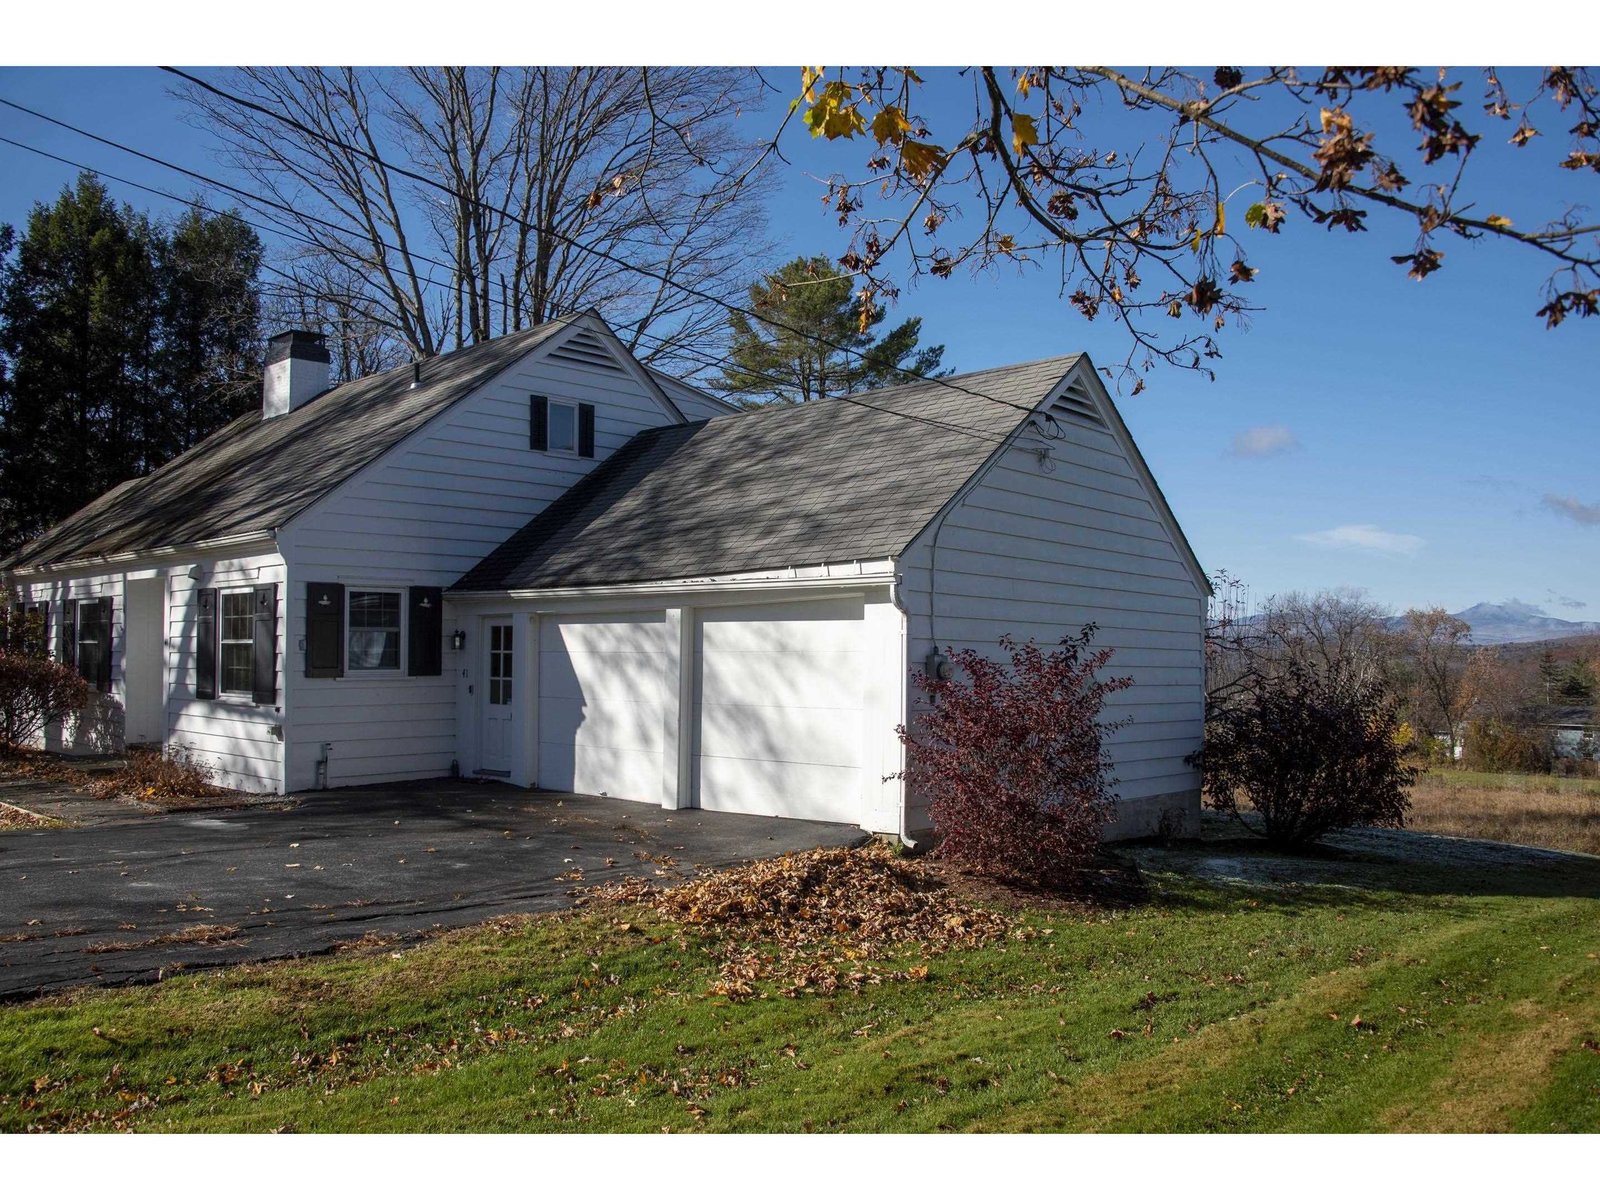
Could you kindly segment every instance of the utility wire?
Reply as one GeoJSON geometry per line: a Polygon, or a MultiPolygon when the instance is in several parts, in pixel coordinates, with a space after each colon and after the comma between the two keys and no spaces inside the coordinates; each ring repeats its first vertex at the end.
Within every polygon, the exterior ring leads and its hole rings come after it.
{"type": "MultiPolygon", "coordinates": [[[[275,224],[259,224],[240,216],[147,184],[140,183],[0,135],[0,142],[51,160],[219,216],[233,216],[256,229],[276,234],[316,249],[323,249],[315,240],[275,224]]],[[[249,201],[259,199],[237,189],[191,170],[0,98],[0,102],[80,135],[222,189],[249,201]]],[[[870,410],[977,438],[999,446],[1007,439],[943,419],[888,409],[847,393],[826,397],[870,410]]],[[[690,350],[665,338],[636,329],[633,336],[649,341],[705,368],[738,366],[729,356],[718,356],[706,350],[690,350]]],[[[316,222],[355,236],[352,232],[274,201],[263,202],[299,218],[316,222]]],[[[263,269],[298,288],[305,288],[305,281],[263,262],[263,269]]],[[[785,386],[789,381],[741,367],[745,372],[774,385],[785,386]]],[[[412,251],[412,257],[447,270],[454,270],[450,265],[412,251]]],[[[490,303],[502,306],[503,315],[514,315],[510,303],[490,296],[490,303]]],[[[421,279],[424,285],[450,288],[445,280],[421,279]]],[[[909,372],[916,379],[929,383],[934,380],[909,372]]]]}
{"type": "MultiPolygon", "coordinates": [[[[864,358],[863,352],[816,336],[683,283],[659,271],[633,263],[553,229],[543,227],[492,203],[470,196],[421,173],[389,162],[372,150],[353,145],[265,105],[236,94],[178,68],[163,65],[158,69],[183,79],[222,100],[260,114],[340,150],[368,160],[400,176],[444,192],[460,203],[473,205],[543,237],[552,238],[626,270],[632,271],[693,297],[770,326],[778,328],[847,355],[864,358]]],[[[893,369],[913,380],[932,383],[986,401],[1033,414],[1033,407],[1004,400],[896,365],[893,369]]]]}

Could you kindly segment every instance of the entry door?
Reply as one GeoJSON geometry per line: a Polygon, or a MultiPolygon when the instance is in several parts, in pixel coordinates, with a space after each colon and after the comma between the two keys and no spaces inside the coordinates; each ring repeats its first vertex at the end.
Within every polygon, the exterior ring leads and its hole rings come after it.
{"type": "Polygon", "coordinates": [[[510,775],[513,748],[514,676],[515,657],[518,651],[514,643],[514,626],[509,620],[495,619],[484,624],[485,668],[483,674],[483,688],[480,706],[482,727],[479,771],[486,774],[510,775]]]}

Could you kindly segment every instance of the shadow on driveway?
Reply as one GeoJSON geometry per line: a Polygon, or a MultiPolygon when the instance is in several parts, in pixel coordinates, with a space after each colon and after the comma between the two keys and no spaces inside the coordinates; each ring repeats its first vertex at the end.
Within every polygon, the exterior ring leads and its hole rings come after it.
{"type": "Polygon", "coordinates": [[[0,999],[16,1000],[75,985],[149,981],[174,971],[321,952],[369,934],[420,935],[508,914],[568,907],[572,888],[654,871],[662,855],[688,868],[721,866],[813,847],[859,844],[866,836],[856,827],[690,810],[670,811],[631,801],[522,790],[498,783],[440,780],[310,794],[290,809],[161,814],[75,830],[48,830],[0,834],[0,999]]]}

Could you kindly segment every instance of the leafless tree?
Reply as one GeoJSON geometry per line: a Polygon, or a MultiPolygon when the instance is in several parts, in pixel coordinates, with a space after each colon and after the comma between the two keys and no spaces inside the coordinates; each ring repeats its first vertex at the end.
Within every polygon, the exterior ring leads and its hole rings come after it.
{"type": "Polygon", "coordinates": [[[641,358],[672,362],[675,348],[722,337],[726,321],[714,298],[737,300],[769,249],[762,239],[762,168],[734,173],[759,155],[740,135],[739,113],[753,104],[760,81],[751,72],[715,68],[451,67],[406,69],[244,68],[222,77],[221,88],[286,119],[279,121],[191,83],[179,89],[202,126],[220,137],[226,157],[272,200],[299,215],[267,209],[273,220],[293,225],[292,277],[309,285],[308,305],[331,306],[386,337],[386,357],[427,356],[541,322],[558,313],[597,306],[641,358]],[[404,164],[443,188],[411,180],[385,164],[404,164]]]}
{"type": "Polygon", "coordinates": [[[1260,682],[1281,678],[1294,667],[1323,680],[1342,679],[1359,686],[1387,685],[1390,661],[1397,647],[1388,612],[1358,589],[1340,588],[1311,593],[1295,592],[1272,596],[1253,609],[1242,584],[1224,572],[1213,577],[1213,599],[1207,638],[1208,693],[1212,706],[1224,705],[1260,682]]]}
{"type": "Polygon", "coordinates": [[[1425,727],[1448,736],[1453,754],[1461,745],[1464,722],[1472,697],[1467,685],[1467,659],[1471,638],[1471,627],[1467,622],[1437,607],[1425,610],[1411,609],[1404,614],[1400,636],[1410,674],[1409,687],[1411,708],[1425,727]]]}

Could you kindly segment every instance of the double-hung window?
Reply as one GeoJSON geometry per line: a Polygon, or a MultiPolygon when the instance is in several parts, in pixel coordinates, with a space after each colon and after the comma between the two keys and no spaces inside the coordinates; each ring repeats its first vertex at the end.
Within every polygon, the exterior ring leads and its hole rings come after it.
{"type": "Polygon", "coordinates": [[[111,658],[111,600],[102,598],[91,600],[80,600],[73,602],[73,654],[79,675],[102,693],[109,691],[111,658]]]}
{"type": "Polygon", "coordinates": [[[578,406],[574,403],[551,399],[548,410],[548,450],[576,454],[578,449],[578,406]]]}
{"type": "Polygon", "coordinates": [[[254,689],[254,590],[222,591],[220,598],[219,644],[220,688],[223,693],[250,695],[254,689]]]}
{"type": "Polygon", "coordinates": [[[350,671],[399,671],[402,665],[401,658],[403,595],[399,589],[349,589],[348,602],[346,669],[350,671]]]}

